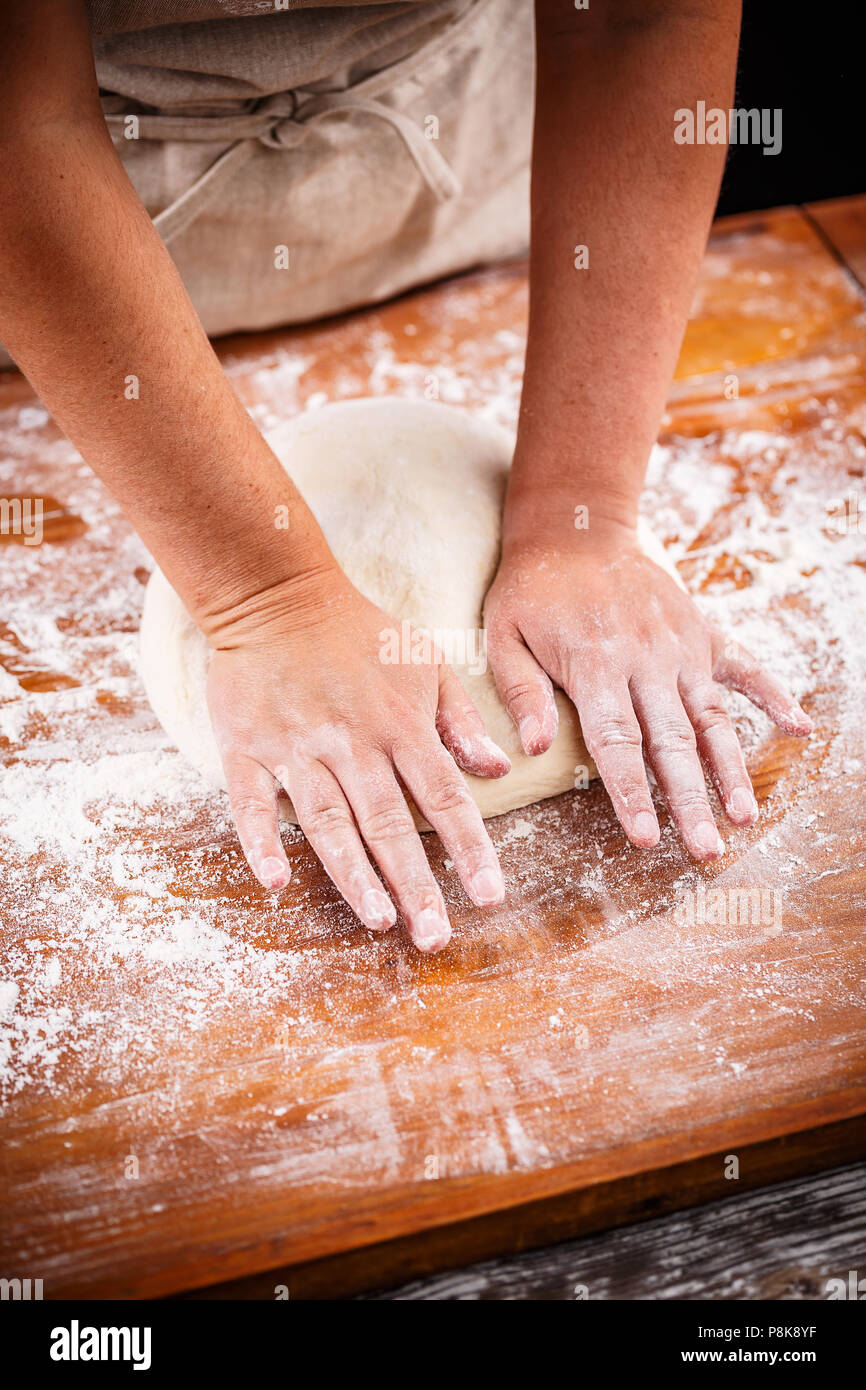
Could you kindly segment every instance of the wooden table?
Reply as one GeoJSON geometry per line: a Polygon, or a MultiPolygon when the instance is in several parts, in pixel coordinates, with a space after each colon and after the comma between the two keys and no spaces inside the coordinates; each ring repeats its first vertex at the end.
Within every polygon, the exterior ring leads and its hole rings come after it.
{"type": "MultiPolygon", "coordinates": [[[[827,528],[847,494],[864,488],[866,387],[864,290],[853,275],[866,256],[866,200],[731,218],[715,228],[646,494],[647,509],[692,591],[797,677],[818,729],[807,745],[786,739],[735,703],[763,816],[751,831],[725,831],[728,852],[717,866],[693,866],[668,827],[656,853],[629,848],[598,785],[492,822],[510,890],[504,907],[481,913],[466,902],[435,840],[428,842],[456,930],[449,950],[421,958],[399,932],[372,941],[342,905],[298,832],[286,832],[294,882],[277,903],[250,882],[220,797],[207,795],[183,769],[148,710],[135,669],[135,631],[150,560],[115,507],[14,374],[0,379],[0,494],[47,498],[44,544],[0,546],[7,601],[0,619],[4,967],[0,974],[0,1091],[4,1104],[0,1275],[42,1277],[46,1296],[150,1297],[200,1289],[205,1296],[342,1296],[851,1161],[866,1151],[863,963],[866,747],[862,715],[865,537],[827,528]],[[684,921],[701,891],[763,889],[775,907],[766,920],[684,921]]],[[[515,265],[471,276],[325,326],[228,340],[219,348],[227,371],[263,428],[322,400],[365,394],[432,394],[514,421],[526,314],[525,268],[515,265]]]]}
{"type": "Polygon", "coordinates": [[[711,1300],[740,1301],[820,1301],[827,1300],[833,1279],[850,1289],[850,1270],[863,1272],[866,1249],[866,1164],[859,1163],[604,1232],[451,1271],[380,1293],[362,1294],[357,1297],[385,1301],[570,1301],[581,1300],[650,1301],[711,1300]]]}

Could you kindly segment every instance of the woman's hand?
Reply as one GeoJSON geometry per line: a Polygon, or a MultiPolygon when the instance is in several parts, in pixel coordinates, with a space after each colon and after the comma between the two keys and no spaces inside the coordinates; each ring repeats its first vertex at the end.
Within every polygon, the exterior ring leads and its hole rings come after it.
{"type": "Polygon", "coordinates": [[[278,785],[289,794],[301,826],[333,882],[366,927],[381,932],[393,926],[397,913],[365,854],[363,840],[391,890],[417,948],[427,952],[443,949],[452,934],[445,908],[401,787],[402,781],[419,810],[439,834],[470,897],[479,907],[503,900],[504,886],[498,860],[480,815],[455,764],[476,775],[498,777],[510,770],[509,760],[487,736],[480,717],[453,672],[435,654],[424,664],[387,664],[382,658],[384,638],[395,622],[359,594],[338,570],[260,594],[222,626],[211,622],[209,636],[216,648],[208,677],[208,698],[214,730],[224,765],[232,811],[246,858],[260,883],[274,891],[287,885],[291,871],[280,840],[277,807],[278,785]]]}
{"type": "Polygon", "coordinates": [[[729,819],[738,826],[753,823],[759,812],[737,738],[726,709],[723,685],[743,693],[789,735],[807,735],[812,722],[782,685],[748,654],[715,631],[674,581],[640,551],[634,532],[614,524],[597,541],[582,532],[579,550],[508,549],[485,604],[489,659],[502,698],[515,721],[526,753],[542,754],[553,742],[558,722],[550,680],[563,689],[577,709],[587,749],[594,760],[627,835],[639,847],[656,845],[660,835],[643,761],[646,756],[689,851],[699,859],[715,859],[725,848],[713,820],[700,758],[709,769],[729,819]]]}

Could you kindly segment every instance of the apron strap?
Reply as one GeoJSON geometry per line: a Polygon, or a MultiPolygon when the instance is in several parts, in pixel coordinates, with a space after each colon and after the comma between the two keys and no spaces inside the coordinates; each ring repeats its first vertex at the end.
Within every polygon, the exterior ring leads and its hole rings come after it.
{"type": "MultiPolygon", "coordinates": [[[[164,243],[181,233],[221,192],[229,179],[251,158],[257,144],[284,151],[298,147],[313,126],[337,113],[362,113],[388,122],[401,138],[411,158],[438,200],[447,201],[461,192],[459,180],[431,140],[427,139],[420,127],[402,112],[379,101],[355,96],[350,92],[317,96],[301,103],[293,116],[277,115],[273,112],[259,112],[222,118],[189,118],[148,114],[138,118],[138,138],[211,142],[228,137],[234,141],[179,197],[153,219],[164,243]]],[[[120,143],[128,116],[110,114],[106,119],[112,136],[120,143]]]]}
{"type": "Polygon", "coordinates": [[[168,242],[187,228],[221,191],[229,178],[250,158],[257,143],[255,139],[238,140],[232,145],[181,195],[152,220],[164,243],[168,242]]]}

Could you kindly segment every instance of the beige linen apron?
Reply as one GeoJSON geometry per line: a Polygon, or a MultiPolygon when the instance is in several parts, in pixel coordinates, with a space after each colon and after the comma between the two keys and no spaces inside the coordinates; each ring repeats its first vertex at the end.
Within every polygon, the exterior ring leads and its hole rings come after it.
{"type": "Polygon", "coordinates": [[[520,254],[528,245],[528,180],[534,72],[531,0],[434,0],[428,4],[358,6],[174,25],[95,41],[97,68],[111,135],[139,194],[169,248],[209,335],[309,320],[377,300],[472,265],[520,254]]]}
{"type": "Polygon", "coordinates": [[[213,335],[305,321],[376,301],[464,268],[524,253],[528,244],[528,193],[534,75],[532,0],[438,0],[315,8],[319,0],[293,0],[290,13],[265,0],[150,0],[90,0],[96,67],[110,134],[130,177],[174,258],[206,331],[213,335]]]}

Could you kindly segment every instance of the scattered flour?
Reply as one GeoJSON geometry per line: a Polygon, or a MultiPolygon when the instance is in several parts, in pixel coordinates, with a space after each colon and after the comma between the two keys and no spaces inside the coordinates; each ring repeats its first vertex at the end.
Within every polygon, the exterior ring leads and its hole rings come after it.
{"type": "MultiPolygon", "coordinates": [[[[108,1088],[134,1090],[142,1073],[170,1064],[174,1083],[198,1063],[194,1040],[230,1019],[234,1028],[255,1030],[258,1011],[280,1008],[288,1037],[304,1035],[309,1000],[330,990],[315,948],[318,937],[358,935],[346,908],[308,913],[310,895],[300,880],[277,903],[254,885],[237,849],[224,798],[208,793],[166,741],[146,706],[136,670],[136,628],[150,558],[68,443],[52,435],[44,411],[35,406],[13,411],[0,487],[32,456],[34,431],[45,429],[32,482],[58,494],[85,519],[92,562],[78,574],[66,571],[61,546],[0,552],[0,567],[15,572],[0,630],[0,841],[4,854],[4,938],[0,985],[0,1103],[26,1090],[85,1087],[94,1075],[108,1088]],[[14,671],[24,657],[82,683],[55,690],[23,692],[14,671]]],[[[701,604],[802,695],[830,733],[817,761],[783,775],[752,837],[727,832],[732,856],[763,865],[775,884],[797,875],[804,832],[831,864],[849,846],[808,792],[818,767],[825,786],[860,772],[864,756],[862,707],[866,661],[866,537],[834,534],[826,524],[831,498],[864,486],[866,421],[826,396],[816,403],[814,425],[795,436],[784,427],[718,433],[709,458],[706,439],[668,436],[653,452],[644,507],[701,604]]],[[[641,925],[701,880],[667,825],[653,863],[664,885],[641,897],[646,862],[625,845],[597,788],[537,806],[490,825],[511,883],[524,894],[525,912],[507,920],[506,951],[531,957],[536,939],[549,944],[547,909],[566,903],[575,927],[568,949],[619,950],[616,969],[652,978],[658,947],[644,938],[641,925]],[[565,846],[559,863],[540,853],[552,840],[565,846]],[[589,848],[580,856],[566,850],[579,831],[589,848]]],[[[503,330],[488,343],[469,339],[448,350],[448,364],[412,357],[416,334],[371,333],[338,327],[341,366],[333,396],[395,393],[462,402],[505,425],[516,421],[522,337],[503,330]]],[[[251,376],[243,363],[227,363],[263,429],[326,400],[312,348],[273,351],[251,376]]],[[[822,984],[792,986],[782,963],[732,961],[706,949],[690,953],[688,968],[723,990],[735,979],[748,1008],[794,1012],[807,1023],[822,984]]],[[[501,1137],[478,1139],[477,1163],[494,1168],[547,1160],[511,1115],[501,1137]]],[[[645,1019],[635,1021],[634,1048],[677,1048],[699,1057],[710,1022],[696,1016],[689,1038],[654,1037],[645,1019]]],[[[383,1009],[428,1007],[402,958],[381,997],[383,1009]]],[[[766,744],[770,722],[735,696],[736,723],[748,756],[766,744]]],[[[574,1047],[568,1000],[540,1014],[541,1026],[574,1047]]],[[[496,938],[489,920],[465,928],[457,949],[485,952],[496,938]]],[[[457,287],[445,292],[443,319],[477,313],[477,299],[457,287]]],[[[741,1080],[745,1065],[714,1040],[713,1064],[741,1080]]],[[[466,1104],[471,1112],[473,1058],[465,1056],[466,1104]]],[[[488,1070],[477,1104],[497,1098],[488,1070]]],[[[430,1049],[420,1049],[418,1077],[431,1066],[430,1049]]],[[[495,989],[495,964],[478,985],[495,989]]],[[[618,1100],[625,1125],[634,1097],[618,1100]]],[[[449,873],[445,896],[460,901],[449,873]]]]}

